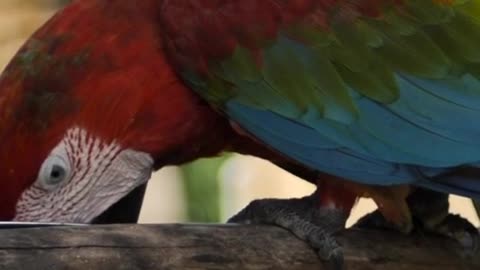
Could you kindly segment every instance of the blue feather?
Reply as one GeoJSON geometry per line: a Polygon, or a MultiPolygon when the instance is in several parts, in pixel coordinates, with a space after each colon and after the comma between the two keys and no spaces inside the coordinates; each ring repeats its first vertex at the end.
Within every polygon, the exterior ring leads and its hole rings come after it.
{"type": "Polygon", "coordinates": [[[384,185],[401,184],[408,183],[408,170],[402,169],[402,165],[395,164],[379,160],[353,152],[345,148],[340,147],[324,137],[313,129],[301,124],[282,117],[277,114],[268,111],[253,108],[234,101],[227,102],[227,108],[231,117],[244,128],[255,135],[259,139],[286,155],[300,162],[313,169],[341,176],[368,184],[384,185]],[[308,138],[304,142],[302,138],[308,138]]]}
{"type": "MultiPolygon", "coordinates": [[[[273,112],[252,107],[233,100],[226,104],[226,108],[229,114],[235,121],[262,141],[288,156],[313,169],[342,177],[353,181],[371,185],[388,185],[413,184],[442,192],[446,192],[480,199],[480,181],[473,178],[457,178],[453,175],[449,178],[435,178],[453,169],[449,167],[433,167],[386,161],[367,154],[356,152],[333,141],[316,130],[304,124],[284,117],[273,112]]],[[[384,115],[386,114],[373,111],[373,114],[384,115]]],[[[390,113],[392,117],[396,114],[390,113]]]]}

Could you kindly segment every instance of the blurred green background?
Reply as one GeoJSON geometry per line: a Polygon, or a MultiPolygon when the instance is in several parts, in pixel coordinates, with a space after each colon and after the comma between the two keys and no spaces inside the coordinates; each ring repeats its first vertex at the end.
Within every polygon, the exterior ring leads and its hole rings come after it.
{"type": "Polygon", "coordinates": [[[184,193],[186,198],[187,220],[199,222],[221,222],[220,194],[220,190],[218,178],[218,174],[221,167],[225,160],[229,158],[229,155],[224,155],[223,157],[207,159],[201,159],[181,167],[182,177],[184,189],[184,193]]]}
{"type": "MultiPolygon", "coordinates": [[[[143,223],[174,222],[222,222],[245,206],[248,202],[256,198],[273,197],[297,197],[310,193],[315,187],[279,169],[265,161],[249,157],[229,154],[221,157],[210,159],[203,159],[180,168],[171,167],[163,169],[153,175],[148,187],[140,219],[143,223]]],[[[63,4],[69,0],[0,0],[0,70],[3,68],[29,35],[42,24],[63,4]]],[[[474,212],[471,202],[465,198],[453,197],[451,201],[451,211],[462,214],[478,225],[478,220],[474,212]]],[[[375,209],[375,205],[369,200],[362,199],[354,210],[348,224],[352,223],[360,216],[375,209]]]]}

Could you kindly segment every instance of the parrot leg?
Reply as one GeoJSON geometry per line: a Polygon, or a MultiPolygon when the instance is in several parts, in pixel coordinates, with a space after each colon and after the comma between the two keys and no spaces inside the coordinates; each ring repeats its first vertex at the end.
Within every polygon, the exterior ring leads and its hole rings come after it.
{"type": "Polygon", "coordinates": [[[230,223],[257,224],[271,224],[279,226],[288,230],[301,239],[307,242],[316,251],[320,258],[326,262],[327,266],[333,269],[343,269],[343,252],[341,247],[335,239],[334,234],[344,229],[350,211],[356,198],[345,200],[350,203],[348,211],[341,207],[335,207],[331,201],[329,205],[323,204],[321,199],[327,189],[319,188],[312,194],[303,198],[287,199],[267,199],[255,200],[228,221],[230,223]]]}
{"type": "MultiPolygon", "coordinates": [[[[458,215],[451,214],[447,211],[449,210],[448,194],[441,193],[421,188],[417,188],[408,196],[407,201],[413,220],[414,230],[421,233],[424,232],[438,234],[456,239],[465,247],[468,254],[478,252],[480,244],[480,236],[477,229],[467,220],[458,215]]],[[[360,219],[355,226],[363,228],[382,228],[398,230],[398,227],[393,223],[386,220],[378,209],[360,219]]]]}

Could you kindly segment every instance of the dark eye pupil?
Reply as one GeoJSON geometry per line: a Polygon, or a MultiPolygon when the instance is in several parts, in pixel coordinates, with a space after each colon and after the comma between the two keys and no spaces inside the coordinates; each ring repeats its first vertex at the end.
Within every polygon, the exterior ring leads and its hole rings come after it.
{"type": "Polygon", "coordinates": [[[58,171],[52,171],[51,176],[52,178],[56,178],[60,177],[61,173],[58,171]]]}
{"type": "Polygon", "coordinates": [[[51,178],[54,179],[62,178],[65,173],[64,169],[60,166],[56,165],[55,164],[52,168],[50,175],[51,178]]]}

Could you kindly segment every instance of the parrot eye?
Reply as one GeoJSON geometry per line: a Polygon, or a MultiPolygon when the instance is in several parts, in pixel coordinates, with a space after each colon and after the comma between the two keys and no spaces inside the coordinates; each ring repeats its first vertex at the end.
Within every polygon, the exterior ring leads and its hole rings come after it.
{"type": "Polygon", "coordinates": [[[68,162],[62,157],[57,155],[54,155],[47,158],[43,164],[40,170],[39,177],[39,181],[43,188],[50,190],[54,188],[67,179],[70,173],[70,166],[68,162]]]}

